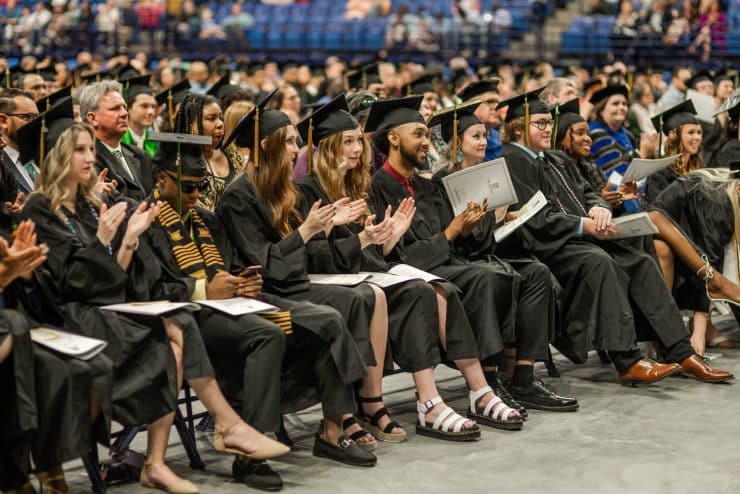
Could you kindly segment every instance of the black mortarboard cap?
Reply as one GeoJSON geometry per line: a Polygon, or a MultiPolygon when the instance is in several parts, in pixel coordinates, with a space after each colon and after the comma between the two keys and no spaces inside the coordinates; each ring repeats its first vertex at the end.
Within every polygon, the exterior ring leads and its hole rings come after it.
{"type": "Polygon", "coordinates": [[[533,114],[549,113],[550,109],[548,105],[538,97],[544,89],[544,86],[527,93],[521,94],[500,102],[497,106],[497,109],[508,108],[506,115],[505,121],[508,122],[516,118],[523,117],[533,114]]]}
{"type": "Polygon", "coordinates": [[[451,73],[450,77],[450,81],[452,92],[457,88],[463,85],[470,77],[465,69],[459,68],[461,69],[456,69],[451,73]]]}
{"type": "Polygon", "coordinates": [[[257,103],[254,109],[247,114],[239,121],[230,135],[223,141],[222,148],[226,148],[230,143],[235,142],[237,146],[242,147],[250,148],[252,151],[251,159],[255,167],[259,167],[259,141],[265,138],[280,128],[285,127],[291,124],[289,117],[284,113],[278,110],[265,108],[269,101],[277,91],[277,88],[269,93],[257,103]]]}
{"type": "Polygon", "coordinates": [[[707,69],[703,69],[695,74],[689,81],[688,84],[688,88],[695,88],[696,84],[701,82],[708,81],[713,82],[713,76],[712,72],[707,69]]]}
{"type": "Polygon", "coordinates": [[[595,105],[604,100],[614,95],[619,94],[623,95],[625,98],[629,98],[629,89],[626,85],[620,84],[613,85],[608,85],[604,87],[593,92],[590,98],[590,102],[595,105]]]}
{"type": "Polygon", "coordinates": [[[402,98],[385,100],[379,100],[372,105],[365,127],[365,132],[381,132],[409,123],[425,123],[423,118],[418,109],[424,97],[416,95],[402,98]]]}
{"type": "Polygon", "coordinates": [[[58,102],[67,97],[71,97],[71,92],[72,86],[68,85],[63,88],[56,91],[55,92],[36,101],[37,108],[41,111],[47,111],[58,102]]]}
{"type": "Polygon", "coordinates": [[[222,90],[230,85],[230,79],[231,75],[229,71],[227,73],[221,76],[209,89],[205,94],[217,97],[215,98],[220,99],[223,97],[220,95],[222,90]]]}
{"type": "Polygon", "coordinates": [[[650,118],[656,130],[665,134],[685,124],[699,124],[695,116],[696,112],[693,102],[690,100],[686,100],[650,118]]]}
{"type": "Polygon", "coordinates": [[[367,89],[370,84],[379,83],[381,82],[378,71],[379,63],[377,62],[367,65],[366,65],[346,74],[348,89],[367,89]]]}
{"type": "Polygon", "coordinates": [[[123,95],[127,105],[131,105],[137,95],[144,94],[154,95],[154,91],[149,85],[151,77],[151,73],[146,75],[139,76],[129,79],[119,81],[123,86],[123,95]]]}
{"type": "Polygon", "coordinates": [[[110,73],[118,80],[122,82],[126,80],[135,78],[141,75],[139,71],[130,64],[124,64],[126,65],[117,66],[112,69],[110,69],[110,73]]]}
{"type": "Polygon", "coordinates": [[[423,94],[427,92],[435,92],[434,84],[441,78],[440,74],[436,73],[427,73],[406,84],[406,95],[416,95],[423,94]]]}
{"type": "Polygon", "coordinates": [[[579,98],[575,98],[565,103],[554,105],[551,110],[553,117],[553,130],[552,134],[553,144],[553,148],[557,148],[559,143],[561,142],[567,131],[573,124],[586,121],[580,114],[579,98]]]}
{"type": "Polygon", "coordinates": [[[23,164],[33,159],[40,168],[48,151],[54,144],[63,131],[74,121],[74,116],[72,98],[68,96],[59,101],[47,111],[43,111],[37,116],[24,125],[18,128],[18,142],[21,143],[20,150],[20,159],[23,164]]]}
{"type": "Polygon", "coordinates": [[[498,87],[499,79],[487,79],[484,80],[473,82],[468,85],[460,92],[459,97],[464,101],[469,101],[487,92],[496,92],[498,87]]]}
{"type": "Polygon", "coordinates": [[[437,125],[441,125],[441,135],[445,142],[450,142],[455,137],[463,134],[471,126],[482,123],[482,122],[474,113],[480,104],[479,100],[468,103],[465,103],[441,110],[433,114],[426,125],[431,128],[437,125]]]}
{"type": "Polygon", "coordinates": [[[155,99],[158,105],[167,105],[167,117],[171,126],[174,126],[174,119],[177,105],[179,105],[188,93],[191,86],[187,79],[184,79],[177,83],[155,95],[155,99]]]}

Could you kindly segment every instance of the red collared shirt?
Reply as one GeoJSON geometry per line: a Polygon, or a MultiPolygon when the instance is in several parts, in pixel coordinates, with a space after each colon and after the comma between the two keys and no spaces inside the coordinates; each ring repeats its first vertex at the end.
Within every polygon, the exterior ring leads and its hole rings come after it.
{"type": "Polygon", "coordinates": [[[415,181],[413,175],[407,179],[391,166],[389,161],[385,161],[382,167],[390,176],[407,190],[412,197],[415,195],[415,191],[414,187],[415,181]]]}

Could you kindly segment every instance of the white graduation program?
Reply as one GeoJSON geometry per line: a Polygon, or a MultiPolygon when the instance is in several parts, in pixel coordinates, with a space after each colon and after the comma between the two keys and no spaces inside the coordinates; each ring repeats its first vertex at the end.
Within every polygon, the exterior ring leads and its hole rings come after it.
{"type": "Polygon", "coordinates": [[[488,211],[503,206],[517,203],[518,199],[504,158],[497,159],[483,163],[458,171],[447,176],[442,179],[443,185],[446,191],[453,209],[454,215],[457,216],[465,210],[469,202],[482,203],[484,199],[488,199],[488,211]]]}

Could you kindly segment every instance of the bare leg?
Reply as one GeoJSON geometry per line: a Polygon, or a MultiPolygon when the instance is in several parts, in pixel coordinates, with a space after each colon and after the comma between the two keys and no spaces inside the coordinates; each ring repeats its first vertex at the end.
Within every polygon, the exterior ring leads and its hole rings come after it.
{"type": "Polygon", "coordinates": [[[692,333],[690,339],[690,343],[695,352],[699,355],[704,355],[705,350],[708,319],[708,314],[704,312],[695,312],[692,321],[692,333]]]}
{"type": "MultiPolygon", "coordinates": [[[[463,375],[470,390],[475,391],[483,387],[488,386],[480,361],[477,359],[474,358],[470,359],[460,359],[453,361],[463,375]]],[[[435,289],[437,293],[438,306],[444,306],[445,312],[445,317],[440,317],[440,330],[439,335],[442,346],[446,349],[446,334],[445,330],[446,318],[446,297],[443,289],[435,285],[435,289]],[[444,303],[440,305],[440,299],[444,299],[444,303]]],[[[491,392],[481,397],[478,402],[478,407],[482,408],[495,397],[495,393],[491,392]]],[[[464,428],[473,428],[474,422],[465,422],[464,428]]],[[[427,416],[430,418],[434,416],[431,411],[427,416]]]]}
{"type": "Polygon", "coordinates": [[[144,471],[147,479],[149,483],[170,486],[183,480],[172,471],[165,463],[165,455],[170,431],[174,417],[174,413],[169,413],[150,424],[147,431],[148,437],[146,467],[144,471]]]}
{"type": "MultiPolygon", "coordinates": [[[[374,285],[370,285],[375,295],[375,301],[373,313],[370,322],[370,339],[373,349],[376,366],[368,366],[368,375],[361,381],[360,396],[365,397],[373,397],[382,396],[382,380],[388,340],[388,312],[385,294],[380,288],[374,285]]],[[[381,402],[362,403],[363,411],[367,416],[371,417],[385,405],[381,402]]],[[[379,420],[379,427],[382,431],[391,420],[387,415],[379,420]]],[[[396,427],[392,429],[392,433],[402,433],[403,429],[396,427]]],[[[362,443],[364,439],[360,438],[358,442],[362,443]]]]}
{"type": "Polygon", "coordinates": [[[55,493],[66,493],[70,492],[66,482],[62,465],[58,465],[50,469],[36,474],[42,486],[42,493],[47,491],[55,493]]]}
{"type": "Polygon", "coordinates": [[[13,347],[13,335],[8,334],[4,340],[0,345],[0,363],[4,362],[11,352],[13,347]]]}
{"type": "Polygon", "coordinates": [[[653,242],[662,272],[667,286],[669,290],[673,289],[675,269],[673,253],[670,246],[664,240],[655,239],[653,242]]]}
{"type": "MultiPolygon", "coordinates": [[[[700,255],[691,245],[678,228],[667,218],[660,212],[654,211],[649,213],[651,219],[658,228],[660,232],[657,237],[667,244],[673,252],[674,256],[695,273],[700,272],[704,275],[705,268],[705,264],[700,255]]],[[[719,272],[715,270],[712,278],[708,280],[708,287],[713,296],[730,299],[736,302],[740,303],[740,286],[730,281],[719,272]]]]}

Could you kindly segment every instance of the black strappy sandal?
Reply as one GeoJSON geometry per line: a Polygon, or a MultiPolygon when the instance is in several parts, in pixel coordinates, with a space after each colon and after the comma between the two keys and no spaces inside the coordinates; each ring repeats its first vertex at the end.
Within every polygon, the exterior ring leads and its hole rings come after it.
{"type": "Polygon", "coordinates": [[[390,415],[385,406],[381,408],[370,417],[364,413],[363,403],[382,403],[383,399],[382,396],[378,397],[363,397],[356,393],[357,402],[358,408],[357,419],[362,426],[366,429],[377,439],[384,442],[395,443],[403,442],[406,438],[406,432],[398,423],[390,419],[390,415]],[[379,425],[380,419],[385,416],[388,417],[390,421],[382,430],[379,425]],[[399,428],[403,432],[393,432],[393,428],[399,428]]]}

